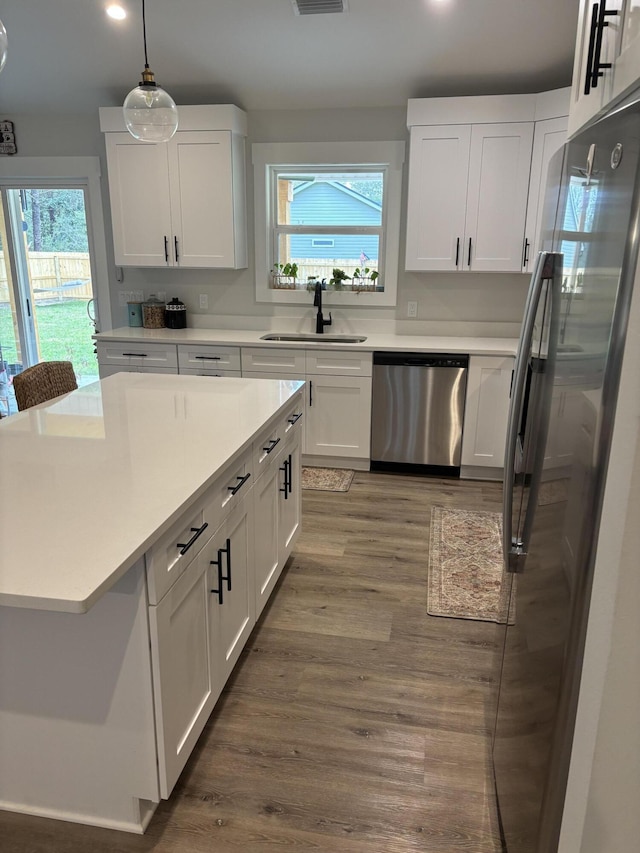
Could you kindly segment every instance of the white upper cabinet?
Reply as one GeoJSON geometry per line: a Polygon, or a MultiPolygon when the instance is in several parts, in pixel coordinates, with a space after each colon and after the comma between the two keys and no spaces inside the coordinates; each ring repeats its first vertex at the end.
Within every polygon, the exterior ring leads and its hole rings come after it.
{"type": "Polygon", "coordinates": [[[124,128],[121,108],[100,108],[100,120],[105,136],[116,264],[133,266],[203,268],[238,268],[247,266],[245,181],[245,158],[246,116],[235,107],[180,107],[180,128],[168,143],[144,143],[134,139],[124,128]]]}
{"type": "Polygon", "coordinates": [[[580,0],[569,126],[569,135],[573,136],[598,116],[636,90],[640,84],[640,0],[580,0]]]}
{"type": "Polygon", "coordinates": [[[406,268],[414,270],[455,270],[459,268],[461,245],[464,235],[471,129],[470,125],[411,127],[407,230],[406,268]]]}
{"type": "Polygon", "coordinates": [[[521,271],[522,254],[534,125],[535,96],[449,98],[409,101],[408,123],[411,129],[407,224],[406,269],[410,270],[447,271],[521,271]]]}
{"type": "Polygon", "coordinates": [[[540,232],[545,221],[552,229],[554,217],[545,208],[545,196],[548,184],[549,172],[549,164],[553,155],[559,151],[567,140],[570,89],[566,88],[543,94],[537,106],[526,221],[522,271],[529,273],[533,271],[537,254],[542,248],[551,248],[551,245],[543,245],[543,238],[552,236],[552,230],[546,236],[540,232]]]}

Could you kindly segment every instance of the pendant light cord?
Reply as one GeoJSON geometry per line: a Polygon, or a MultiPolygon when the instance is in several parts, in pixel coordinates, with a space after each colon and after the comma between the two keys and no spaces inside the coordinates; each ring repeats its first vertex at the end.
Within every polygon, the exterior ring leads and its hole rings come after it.
{"type": "Polygon", "coordinates": [[[147,52],[146,27],[145,2],[145,0],[142,0],[142,15],[143,33],[143,37],[145,60],[145,69],[149,68],[147,52]]]}

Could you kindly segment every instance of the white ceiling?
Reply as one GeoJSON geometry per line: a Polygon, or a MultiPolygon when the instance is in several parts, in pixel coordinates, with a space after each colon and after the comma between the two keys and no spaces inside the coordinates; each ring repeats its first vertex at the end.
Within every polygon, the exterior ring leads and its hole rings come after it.
{"type": "MultiPolygon", "coordinates": [[[[349,0],[347,13],[295,16],[291,0],[146,0],[148,59],[158,81],[180,103],[234,103],[245,109],[301,109],[405,106],[407,98],[416,97],[535,92],[570,84],[579,0],[349,0]]],[[[0,15],[9,35],[8,61],[0,77],[0,118],[36,112],[75,115],[94,113],[98,106],[118,105],[139,80],[143,64],[141,0],[121,0],[130,13],[125,21],[117,22],[105,17],[106,0],[0,0],[0,15]]]]}

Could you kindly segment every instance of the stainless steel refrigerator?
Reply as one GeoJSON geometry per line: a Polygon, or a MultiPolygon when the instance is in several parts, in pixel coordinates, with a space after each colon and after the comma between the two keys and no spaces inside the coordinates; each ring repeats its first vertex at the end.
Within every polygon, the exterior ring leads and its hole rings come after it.
{"type": "Polygon", "coordinates": [[[598,537],[628,317],[640,239],[640,102],[610,114],[567,144],[551,163],[546,199],[546,221],[541,252],[530,284],[513,382],[505,462],[503,533],[505,560],[503,582],[511,588],[512,608],[503,634],[493,751],[494,773],[503,841],[508,853],[553,853],[557,850],[575,720],[598,537]]]}

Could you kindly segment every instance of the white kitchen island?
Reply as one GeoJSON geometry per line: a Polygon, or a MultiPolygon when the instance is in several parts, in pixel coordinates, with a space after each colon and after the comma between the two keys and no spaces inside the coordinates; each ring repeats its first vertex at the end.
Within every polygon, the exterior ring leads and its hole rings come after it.
{"type": "Polygon", "coordinates": [[[136,832],[143,832],[161,798],[168,797],[291,551],[300,527],[300,430],[303,383],[297,382],[120,373],[0,422],[0,534],[0,808],[136,832]]]}

